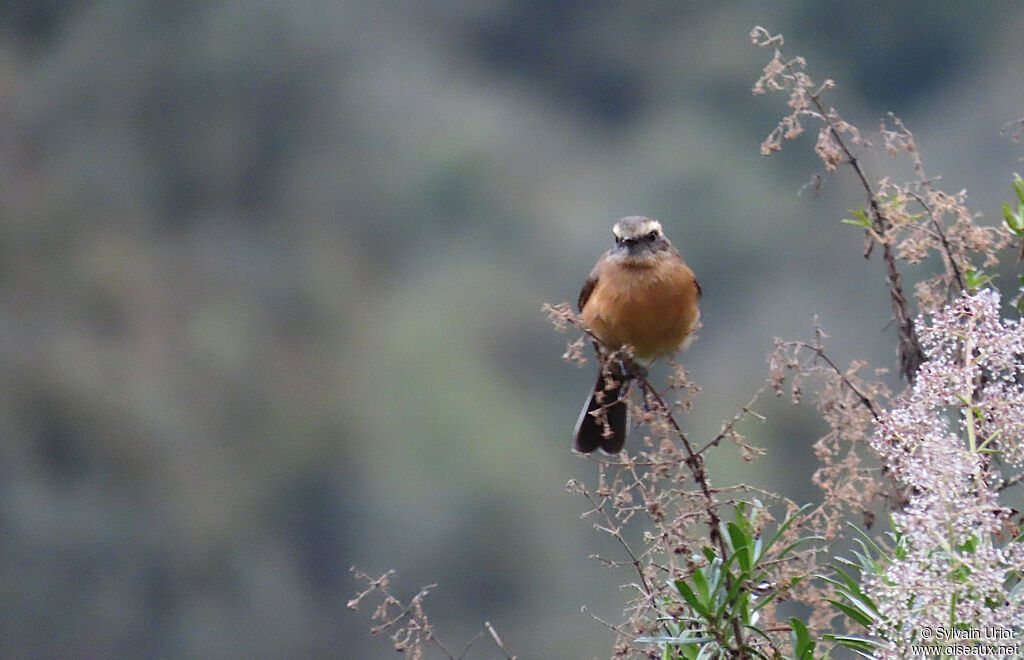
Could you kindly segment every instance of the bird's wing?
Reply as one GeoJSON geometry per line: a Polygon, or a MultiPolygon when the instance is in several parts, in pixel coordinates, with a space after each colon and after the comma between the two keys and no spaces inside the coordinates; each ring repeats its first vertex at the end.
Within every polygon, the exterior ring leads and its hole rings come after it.
{"type": "Polygon", "coordinates": [[[599,279],[598,269],[596,265],[595,266],[584,283],[579,295],[578,304],[579,311],[582,312],[596,285],[599,279]]]}

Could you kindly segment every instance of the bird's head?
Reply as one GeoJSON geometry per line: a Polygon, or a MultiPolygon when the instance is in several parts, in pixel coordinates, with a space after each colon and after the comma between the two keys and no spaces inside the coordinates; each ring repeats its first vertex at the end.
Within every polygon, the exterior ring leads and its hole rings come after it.
{"type": "Polygon", "coordinates": [[[611,252],[612,256],[629,264],[638,266],[653,265],[660,253],[671,252],[674,248],[663,232],[661,224],[656,220],[640,216],[631,216],[622,219],[614,225],[615,246],[611,252]]]}

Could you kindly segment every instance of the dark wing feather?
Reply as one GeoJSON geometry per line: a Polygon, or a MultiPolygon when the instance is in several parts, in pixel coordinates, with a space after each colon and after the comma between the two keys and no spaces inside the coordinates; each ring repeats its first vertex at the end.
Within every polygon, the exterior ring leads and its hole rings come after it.
{"type": "Polygon", "coordinates": [[[584,283],[579,295],[578,304],[578,310],[582,312],[594,289],[599,279],[597,266],[596,265],[584,283]]]}

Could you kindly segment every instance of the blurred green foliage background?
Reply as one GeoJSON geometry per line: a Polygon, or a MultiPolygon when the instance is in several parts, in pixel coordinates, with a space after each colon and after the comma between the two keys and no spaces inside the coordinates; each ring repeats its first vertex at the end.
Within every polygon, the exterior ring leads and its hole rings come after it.
{"type": "MultiPolygon", "coordinates": [[[[596,466],[569,453],[571,428],[593,375],[559,360],[567,338],[547,326],[540,304],[572,300],[618,217],[640,213],[661,219],[704,285],[704,330],[684,359],[702,390],[685,424],[695,438],[710,438],[761,383],[773,337],[806,338],[818,313],[838,362],[862,358],[891,368],[895,349],[881,267],[861,259],[861,235],[838,220],[863,201],[847,177],[828,178],[820,195],[796,194],[817,168],[810,135],[768,160],[758,146],[785,110],[784,98],[751,97],[750,88],[770,54],[750,46],[747,32],[757,23],[786,34],[788,54],[807,56],[812,76],[838,81],[829,100],[869,133],[891,109],[915,132],[928,170],[995,223],[1022,152],[999,128],[1024,114],[1024,5],[1008,2],[543,2],[531,0],[388,2],[301,0],[142,2],[25,0],[0,5],[0,657],[392,657],[388,641],[368,639],[369,618],[344,607],[357,588],[350,565],[375,573],[394,567],[400,596],[439,582],[426,603],[442,637],[459,649],[489,619],[520,658],[608,657],[613,636],[579,608],[616,621],[627,595],[616,587],[629,578],[586,559],[593,552],[616,556],[612,542],[578,519],[586,504],[563,490],[569,477],[592,481],[596,466]]],[[[746,481],[812,501],[810,445],[822,428],[812,409],[770,400],[761,405],[770,421],[744,428],[770,455],[749,467],[725,451],[711,468],[716,485],[746,481]]],[[[871,153],[864,164],[875,176],[907,170],[871,153]]]]}

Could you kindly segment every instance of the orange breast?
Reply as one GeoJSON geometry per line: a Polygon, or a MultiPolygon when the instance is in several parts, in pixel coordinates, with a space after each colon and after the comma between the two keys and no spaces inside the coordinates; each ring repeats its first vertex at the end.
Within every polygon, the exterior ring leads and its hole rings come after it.
{"type": "Polygon", "coordinates": [[[672,353],[681,347],[699,321],[697,285],[692,271],[680,260],[668,265],[664,264],[654,267],[639,267],[613,263],[606,264],[599,274],[598,281],[582,312],[582,320],[606,346],[613,348],[628,344],[634,347],[636,357],[645,362],[672,353]]]}

